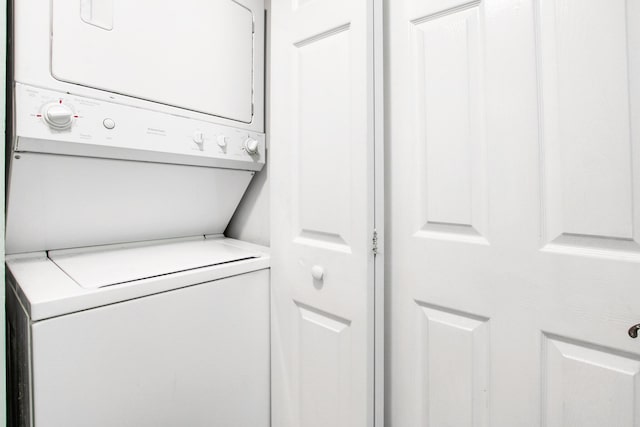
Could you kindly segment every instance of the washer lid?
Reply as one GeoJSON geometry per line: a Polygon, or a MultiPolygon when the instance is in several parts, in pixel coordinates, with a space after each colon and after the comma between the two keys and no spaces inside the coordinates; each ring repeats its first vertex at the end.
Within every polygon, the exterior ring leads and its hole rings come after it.
{"type": "Polygon", "coordinates": [[[242,260],[261,257],[259,253],[244,250],[217,240],[207,240],[203,238],[198,240],[176,241],[150,245],[114,245],[99,247],[52,251],[48,255],[53,262],[79,285],[84,288],[92,289],[134,281],[189,270],[242,260]]]}

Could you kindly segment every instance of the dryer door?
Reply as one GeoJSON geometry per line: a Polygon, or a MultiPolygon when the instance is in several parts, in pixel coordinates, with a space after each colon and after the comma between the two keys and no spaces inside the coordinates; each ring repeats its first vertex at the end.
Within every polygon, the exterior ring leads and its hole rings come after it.
{"type": "Polygon", "coordinates": [[[238,2],[230,0],[183,0],[179,2],[162,2],[161,8],[156,0],[52,0],[51,73],[59,80],[200,112],[246,123],[252,122],[254,50],[254,16],[251,10],[238,2]]]}

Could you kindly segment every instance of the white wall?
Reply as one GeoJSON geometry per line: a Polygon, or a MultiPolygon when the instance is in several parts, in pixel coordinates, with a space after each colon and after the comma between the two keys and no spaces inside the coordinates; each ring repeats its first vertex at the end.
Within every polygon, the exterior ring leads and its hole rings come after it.
{"type": "MultiPolygon", "coordinates": [[[[225,233],[226,236],[270,247],[270,214],[269,165],[269,148],[271,142],[269,138],[269,114],[267,110],[265,120],[265,127],[267,135],[267,155],[266,164],[262,171],[256,174],[234,215],[225,233]]],[[[266,34],[265,41],[266,45],[265,66],[265,105],[269,105],[270,93],[269,83],[270,71],[270,42],[269,31],[271,24],[270,13],[266,15],[266,34]]],[[[268,12],[270,8],[270,0],[265,0],[265,8],[268,12]]]]}
{"type": "Polygon", "coordinates": [[[270,208],[269,201],[268,157],[266,166],[255,176],[234,215],[225,233],[226,236],[266,246],[270,246],[270,237],[269,226],[270,222],[269,211],[270,208]]]}

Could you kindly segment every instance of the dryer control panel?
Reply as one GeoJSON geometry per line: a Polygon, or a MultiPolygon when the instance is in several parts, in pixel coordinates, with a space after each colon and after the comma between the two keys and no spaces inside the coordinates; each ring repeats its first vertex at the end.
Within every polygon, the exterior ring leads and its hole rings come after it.
{"type": "Polygon", "coordinates": [[[263,134],[155,111],[37,88],[17,83],[15,90],[15,111],[16,139],[13,147],[15,152],[33,152],[178,164],[239,169],[258,171],[263,167],[265,160],[265,135],[263,134]]]}

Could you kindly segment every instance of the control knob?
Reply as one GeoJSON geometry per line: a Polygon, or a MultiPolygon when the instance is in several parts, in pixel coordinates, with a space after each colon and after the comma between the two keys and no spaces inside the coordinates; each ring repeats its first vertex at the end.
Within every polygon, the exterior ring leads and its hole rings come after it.
{"type": "Polygon", "coordinates": [[[196,144],[200,145],[204,144],[205,137],[204,132],[200,131],[195,131],[193,135],[193,140],[196,144]]]}
{"type": "Polygon", "coordinates": [[[52,128],[58,130],[65,130],[71,128],[74,112],[68,106],[58,103],[52,103],[44,107],[42,116],[45,122],[52,128]]]}
{"type": "Polygon", "coordinates": [[[244,145],[244,147],[248,154],[257,154],[259,145],[257,140],[253,138],[249,137],[245,140],[244,145]]]}

